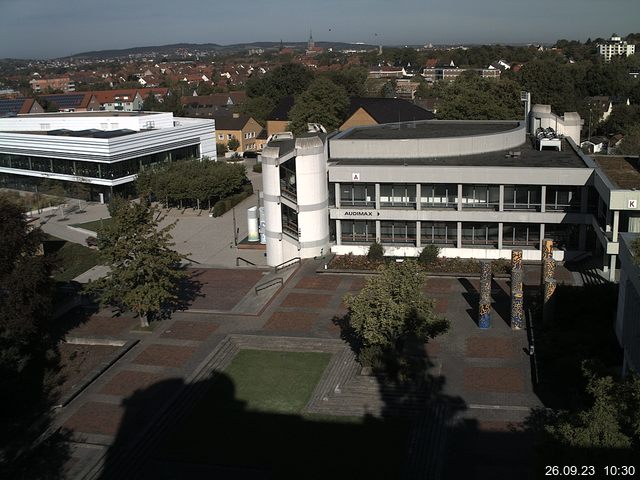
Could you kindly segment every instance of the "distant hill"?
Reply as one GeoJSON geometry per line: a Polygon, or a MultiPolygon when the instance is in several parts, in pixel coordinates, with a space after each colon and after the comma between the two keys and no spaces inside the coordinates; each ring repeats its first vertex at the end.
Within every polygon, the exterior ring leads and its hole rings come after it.
{"type": "MultiPolygon", "coordinates": [[[[115,49],[85,52],[78,53],[64,58],[92,58],[99,59],[125,57],[133,55],[170,55],[181,49],[191,52],[205,52],[228,53],[238,52],[252,48],[274,49],[280,47],[280,42],[253,42],[227,45],[221,45],[213,43],[198,44],[192,43],[180,43],[167,45],[157,46],[134,47],[125,49],[115,49]]],[[[345,43],[341,42],[316,42],[316,45],[324,48],[332,48],[338,50],[353,48],[354,49],[363,49],[376,48],[376,46],[370,45],[345,43]]],[[[306,42],[286,42],[283,46],[303,49],[306,45],[306,42]]]]}

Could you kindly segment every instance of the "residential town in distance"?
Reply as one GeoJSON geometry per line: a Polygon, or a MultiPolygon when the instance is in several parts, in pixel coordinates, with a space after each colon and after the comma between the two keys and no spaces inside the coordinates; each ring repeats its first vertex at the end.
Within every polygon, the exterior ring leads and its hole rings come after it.
{"type": "Polygon", "coordinates": [[[311,30],[305,40],[231,44],[193,43],[94,51],[47,59],[0,59],[0,417],[0,477],[17,479],[238,478],[467,479],[640,476],[640,53],[640,33],[624,32],[583,40],[560,39],[549,43],[388,45],[375,33],[367,44],[327,41],[311,30]]]}

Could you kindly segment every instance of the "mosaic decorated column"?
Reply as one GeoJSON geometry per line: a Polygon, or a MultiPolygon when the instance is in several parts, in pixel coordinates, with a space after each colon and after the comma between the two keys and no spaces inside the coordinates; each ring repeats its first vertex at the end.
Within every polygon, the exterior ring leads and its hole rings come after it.
{"type": "Polygon", "coordinates": [[[540,283],[542,289],[544,284],[546,278],[552,278],[545,274],[545,265],[549,259],[553,259],[553,239],[544,238],[542,242],[542,254],[541,261],[542,265],[541,270],[541,281],[540,283]]]}
{"type": "Polygon", "coordinates": [[[511,261],[512,266],[511,277],[511,312],[510,324],[512,329],[516,330],[524,328],[525,324],[523,302],[523,282],[524,272],[522,264],[522,250],[513,250],[511,261]]]}
{"type": "Polygon", "coordinates": [[[481,261],[480,288],[479,315],[479,320],[478,324],[481,329],[487,329],[491,327],[491,281],[492,277],[491,266],[491,261],[481,261]]]}
{"type": "Polygon", "coordinates": [[[551,278],[546,281],[544,285],[543,310],[543,322],[547,323],[552,320],[555,308],[555,301],[554,294],[556,289],[557,283],[554,278],[551,278]]]}

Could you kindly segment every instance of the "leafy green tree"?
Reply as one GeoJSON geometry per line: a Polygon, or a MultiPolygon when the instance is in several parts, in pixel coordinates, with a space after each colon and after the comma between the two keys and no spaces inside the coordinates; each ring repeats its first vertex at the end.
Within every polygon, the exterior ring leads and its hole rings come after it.
{"type": "Polygon", "coordinates": [[[575,83],[569,69],[557,58],[553,57],[549,59],[536,59],[525,64],[520,73],[520,82],[523,88],[531,93],[533,102],[540,104],[550,104],[553,111],[559,114],[569,111],[575,111],[577,108],[577,100],[575,94],[575,83]]]}
{"type": "Polygon", "coordinates": [[[434,310],[434,302],[423,295],[422,290],[425,280],[425,276],[414,261],[407,260],[401,263],[390,263],[381,268],[380,274],[368,280],[363,290],[355,296],[348,293],[344,300],[349,310],[349,323],[364,348],[377,347],[384,349],[396,349],[402,347],[402,343],[411,338],[424,342],[445,331],[448,325],[447,321],[438,317],[434,310]]]}
{"type": "Polygon", "coordinates": [[[153,93],[149,93],[144,99],[142,106],[142,111],[163,111],[163,103],[159,102],[157,98],[153,93]]]}
{"type": "Polygon", "coordinates": [[[620,145],[616,149],[616,153],[624,155],[640,155],[640,123],[628,127],[626,133],[620,145]]]}
{"type": "Polygon", "coordinates": [[[306,90],[313,79],[313,73],[302,65],[290,63],[286,63],[262,76],[262,77],[253,76],[246,82],[246,91],[248,96],[253,98],[258,97],[265,97],[271,100],[276,105],[283,97],[296,95],[306,90]]]}
{"type": "Polygon", "coordinates": [[[221,156],[225,154],[228,151],[227,146],[225,143],[221,142],[217,142],[216,145],[216,149],[217,155],[221,156]]]}
{"type": "Polygon", "coordinates": [[[349,99],[347,93],[343,87],[337,85],[330,80],[321,77],[313,81],[305,91],[297,97],[294,105],[289,114],[290,128],[296,134],[302,133],[307,131],[307,123],[320,123],[326,128],[328,132],[335,130],[341,125],[349,104],[349,99]]]}
{"type": "Polygon", "coordinates": [[[274,109],[275,103],[269,98],[265,96],[261,96],[257,97],[250,97],[244,102],[240,108],[240,113],[248,115],[255,119],[259,123],[264,124],[270,112],[274,109]]]}
{"type": "Polygon", "coordinates": [[[440,251],[438,247],[434,245],[426,245],[421,251],[417,261],[423,266],[427,266],[431,265],[437,261],[440,251]]]}
{"type": "Polygon", "coordinates": [[[181,266],[181,261],[187,257],[172,250],[171,232],[176,222],[161,228],[158,209],[143,201],[138,203],[115,199],[111,207],[113,222],[98,229],[98,240],[101,256],[110,269],[107,275],[88,285],[88,290],[99,295],[101,304],[115,307],[122,311],[132,311],[139,315],[141,326],[145,327],[160,314],[176,308],[180,284],[188,275],[181,266]]]}
{"type": "Polygon", "coordinates": [[[367,256],[368,260],[373,261],[379,262],[384,260],[384,249],[381,244],[377,242],[373,242],[370,246],[368,250],[367,256]]]}
{"type": "Polygon", "coordinates": [[[640,124],[640,106],[636,105],[616,105],[608,118],[598,126],[598,130],[602,133],[609,134],[614,134],[621,133],[625,134],[633,127],[640,124]]]}
{"type": "Polygon", "coordinates": [[[331,71],[326,73],[327,77],[336,84],[342,86],[350,97],[362,97],[366,95],[366,84],[368,73],[364,67],[353,66],[331,71]]]}
{"type": "Polygon", "coordinates": [[[389,80],[383,85],[380,91],[380,96],[386,98],[395,98],[396,94],[396,82],[393,80],[389,80]]]}
{"type": "Polygon", "coordinates": [[[228,141],[227,146],[230,151],[235,151],[240,147],[240,143],[236,138],[232,138],[232,139],[228,141]]]}
{"type": "Polygon", "coordinates": [[[453,120],[494,120],[517,119],[524,117],[524,109],[520,101],[520,87],[516,82],[508,80],[483,79],[477,75],[465,75],[458,78],[441,89],[441,102],[437,114],[438,118],[453,120]]]}

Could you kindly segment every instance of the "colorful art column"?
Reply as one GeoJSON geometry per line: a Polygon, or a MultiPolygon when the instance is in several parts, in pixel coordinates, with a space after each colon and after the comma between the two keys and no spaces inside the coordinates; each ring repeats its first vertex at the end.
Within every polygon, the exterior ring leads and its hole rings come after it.
{"type": "Polygon", "coordinates": [[[512,271],[511,272],[511,322],[510,322],[512,329],[517,330],[525,327],[525,323],[523,303],[523,281],[524,273],[522,263],[522,250],[513,250],[511,260],[512,271]]]}
{"type": "Polygon", "coordinates": [[[550,239],[543,239],[542,266],[542,273],[541,290],[543,301],[543,322],[549,322],[553,317],[554,303],[553,299],[556,286],[556,281],[554,277],[555,273],[555,262],[553,258],[553,241],[550,239]]]}
{"type": "Polygon", "coordinates": [[[480,289],[479,314],[479,319],[478,324],[481,329],[487,329],[491,327],[491,282],[492,278],[491,265],[491,261],[482,261],[481,264],[480,289]]]}

